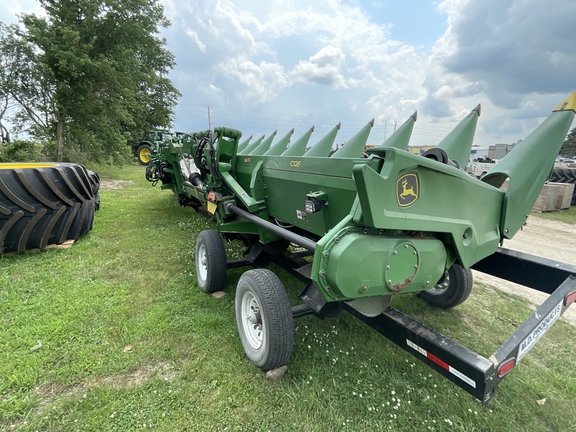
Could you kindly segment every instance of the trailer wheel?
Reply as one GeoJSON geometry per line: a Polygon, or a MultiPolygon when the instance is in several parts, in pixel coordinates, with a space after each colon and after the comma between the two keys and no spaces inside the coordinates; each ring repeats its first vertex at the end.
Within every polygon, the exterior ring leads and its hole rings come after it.
{"type": "Polygon", "coordinates": [[[241,341],[245,352],[249,360],[263,371],[275,369],[287,363],[291,355],[294,344],[294,325],[291,305],[283,285],[274,273],[266,269],[254,269],[246,272],[242,275],[237,285],[235,301],[236,321],[241,341]]]}
{"type": "Polygon", "coordinates": [[[8,163],[0,164],[0,254],[10,252],[20,252],[32,249],[42,249],[51,244],[61,244],[68,240],[75,240],[93,228],[94,216],[99,200],[97,189],[99,185],[99,176],[95,173],[90,174],[82,165],[71,163],[52,163],[8,163]]]}
{"type": "Polygon", "coordinates": [[[150,161],[150,157],[152,150],[151,146],[147,144],[143,144],[138,147],[137,154],[138,160],[141,165],[147,165],[150,161]]]}
{"type": "Polygon", "coordinates": [[[442,308],[446,309],[454,307],[464,302],[470,294],[473,286],[473,276],[470,269],[466,269],[455,263],[444,274],[442,278],[432,289],[418,293],[418,296],[430,304],[442,308]]]}
{"type": "Polygon", "coordinates": [[[203,292],[210,293],[223,290],[225,284],[227,267],[226,260],[226,255],[222,240],[219,233],[214,230],[204,230],[198,235],[195,250],[195,261],[197,280],[199,287],[203,292]]]}

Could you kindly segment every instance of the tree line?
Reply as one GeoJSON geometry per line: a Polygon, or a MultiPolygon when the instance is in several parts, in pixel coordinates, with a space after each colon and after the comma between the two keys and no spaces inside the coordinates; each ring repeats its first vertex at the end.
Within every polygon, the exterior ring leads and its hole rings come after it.
{"type": "Polygon", "coordinates": [[[560,151],[560,154],[567,157],[572,157],[572,158],[576,157],[576,126],[568,134],[566,138],[560,151]]]}
{"type": "Polygon", "coordinates": [[[79,155],[90,160],[106,163],[119,163],[130,151],[127,142],[134,140],[150,128],[166,128],[170,126],[174,108],[180,94],[167,76],[175,64],[174,55],[166,48],[166,40],[158,36],[161,29],[171,25],[159,1],[126,0],[39,0],[44,11],[42,15],[21,14],[17,23],[10,25],[0,22],[0,142],[11,143],[13,132],[23,134],[32,140],[52,147],[54,159],[61,161],[79,155]]]}

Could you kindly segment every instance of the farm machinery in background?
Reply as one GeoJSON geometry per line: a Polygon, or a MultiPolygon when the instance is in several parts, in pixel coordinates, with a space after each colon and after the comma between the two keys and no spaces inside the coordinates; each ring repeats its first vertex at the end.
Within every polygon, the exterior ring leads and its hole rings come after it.
{"type": "Polygon", "coordinates": [[[181,132],[173,132],[173,133],[166,131],[150,130],[145,138],[140,137],[140,142],[133,147],[134,153],[141,165],[147,165],[157,152],[159,152],[163,145],[167,145],[167,141],[172,140],[182,143],[188,136],[188,134],[181,132]]]}
{"type": "Polygon", "coordinates": [[[573,120],[576,103],[575,91],[527,138],[480,180],[464,172],[481,108],[477,106],[440,144],[419,156],[406,151],[416,118],[415,113],[379,147],[364,149],[374,121],[368,124],[334,153],[332,149],[340,124],[307,150],[313,127],[292,143],[293,130],[273,143],[275,135],[243,140],[240,131],[225,127],[191,133],[185,141],[168,141],[146,168],[146,179],[174,192],[183,206],[190,206],[214,220],[216,229],[203,231],[197,237],[195,252],[197,282],[201,290],[210,293],[224,289],[228,268],[253,266],[239,278],[235,296],[236,321],[242,345],[249,360],[265,372],[286,365],[294,348],[294,319],[311,314],[321,317],[333,317],[346,310],[483,402],[491,400],[498,385],[576,298],[576,268],[498,247],[523,227],[573,120]],[[452,308],[467,300],[473,285],[471,268],[552,294],[488,359],[449,339],[390,306],[392,297],[411,293],[440,308],[452,308]],[[265,267],[274,262],[304,282],[299,304],[292,306],[279,278],[265,267]],[[228,262],[222,240],[244,242],[244,258],[228,262]],[[507,191],[499,188],[508,179],[507,191]]]}
{"type": "Polygon", "coordinates": [[[480,159],[468,163],[466,167],[466,171],[471,175],[475,176],[476,178],[480,178],[487,174],[492,168],[494,168],[499,161],[480,159]]]}
{"type": "Polygon", "coordinates": [[[138,160],[141,165],[146,165],[150,162],[151,158],[151,154],[155,153],[161,144],[166,140],[172,138],[172,134],[166,131],[154,130],[150,130],[145,137],[140,137],[140,142],[133,147],[134,153],[138,160]]]}

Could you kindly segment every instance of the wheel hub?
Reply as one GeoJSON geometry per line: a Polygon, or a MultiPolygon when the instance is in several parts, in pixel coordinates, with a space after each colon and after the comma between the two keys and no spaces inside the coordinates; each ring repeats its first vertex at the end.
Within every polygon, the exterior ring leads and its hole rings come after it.
{"type": "Polygon", "coordinates": [[[446,292],[450,285],[450,277],[447,271],[444,276],[432,289],[428,290],[429,293],[435,295],[440,295],[446,292]]]}
{"type": "Polygon", "coordinates": [[[254,325],[261,325],[262,323],[261,315],[259,311],[258,311],[251,314],[247,317],[248,321],[254,325]]]}
{"type": "Polygon", "coordinates": [[[241,310],[243,327],[246,338],[249,343],[254,349],[258,349],[263,344],[265,328],[262,318],[262,315],[260,311],[260,304],[255,296],[250,292],[245,292],[242,298],[241,305],[241,310]]]}
{"type": "Polygon", "coordinates": [[[206,248],[205,247],[203,243],[198,249],[198,275],[201,280],[204,281],[206,280],[208,273],[208,264],[206,248]]]}

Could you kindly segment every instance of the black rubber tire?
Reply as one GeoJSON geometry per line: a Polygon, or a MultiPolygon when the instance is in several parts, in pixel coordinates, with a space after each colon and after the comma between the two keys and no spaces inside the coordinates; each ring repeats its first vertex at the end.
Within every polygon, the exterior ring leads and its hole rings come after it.
{"type": "Polygon", "coordinates": [[[286,364],[291,356],[294,345],[294,326],[292,310],[286,291],[277,276],[268,269],[254,269],[246,272],[240,277],[236,290],[235,302],[236,320],[241,342],[248,359],[255,365],[264,371],[275,369],[286,364]],[[253,314],[257,323],[249,320],[249,314],[253,314]]]}
{"type": "Polygon", "coordinates": [[[151,159],[152,148],[153,147],[148,144],[142,144],[138,147],[137,151],[137,155],[138,161],[141,165],[148,165],[151,159]]]}
{"type": "Polygon", "coordinates": [[[61,244],[68,240],[74,240],[92,230],[98,195],[93,192],[99,185],[99,179],[97,175],[91,177],[84,166],[71,163],[45,163],[17,164],[6,163],[0,165],[0,254],[15,251],[20,252],[37,248],[41,249],[52,244],[61,244]]]}
{"type": "Polygon", "coordinates": [[[94,194],[96,198],[95,201],[95,210],[98,211],[100,206],[100,198],[99,193],[100,183],[100,179],[99,175],[95,172],[90,170],[87,171],[90,180],[93,196],[94,194]]]}
{"type": "MultiPolygon", "coordinates": [[[[554,168],[551,177],[550,181],[552,182],[567,183],[576,184],[576,169],[572,169],[554,168]]],[[[576,206],[576,188],[571,200],[571,206],[576,206]]]]}
{"type": "Polygon", "coordinates": [[[200,290],[207,293],[211,293],[223,290],[225,285],[227,267],[226,254],[221,236],[216,230],[204,230],[198,235],[195,248],[195,262],[197,281],[200,290]]]}
{"type": "Polygon", "coordinates": [[[470,269],[465,269],[458,264],[454,263],[444,275],[443,277],[432,289],[418,293],[418,296],[430,304],[445,309],[452,308],[464,302],[470,295],[473,285],[473,276],[470,269]]]}

